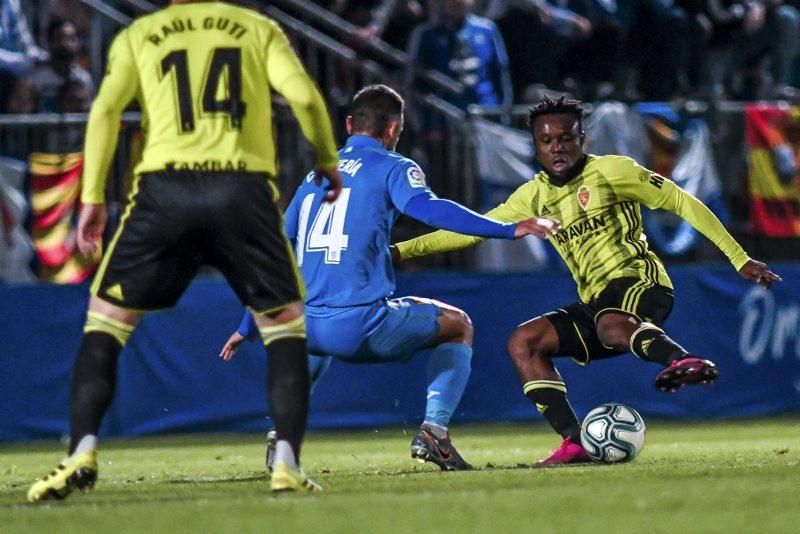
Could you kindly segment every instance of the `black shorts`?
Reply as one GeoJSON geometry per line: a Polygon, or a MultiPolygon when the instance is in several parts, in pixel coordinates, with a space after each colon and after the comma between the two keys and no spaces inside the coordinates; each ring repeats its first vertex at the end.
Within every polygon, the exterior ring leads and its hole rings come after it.
{"type": "Polygon", "coordinates": [[[588,303],[574,303],[544,315],[554,326],[559,338],[559,348],[556,356],[569,356],[579,363],[584,365],[591,361],[615,356],[625,353],[604,346],[597,337],[596,322],[604,313],[626,313],[642,321],[660,325],[665,321],[671,312],[674,300],[673,289],[633,277],[613,279],[599,294],[588,303]]]}
{"type": "Polygon", "coordinates": [[[92,293],[101,299],[125,308],[144,311],[172,307],[177,301],[202,266],[207,265],[219,269],[243,303],[258,313],[276,310],[304,297],[304,289],[289,243],[283,232],[283,217],[277,205],[274,190],[264,173],[177,171],[143,173],[138,179],[119,227],[104,257],[92,287],[92,293]]]}

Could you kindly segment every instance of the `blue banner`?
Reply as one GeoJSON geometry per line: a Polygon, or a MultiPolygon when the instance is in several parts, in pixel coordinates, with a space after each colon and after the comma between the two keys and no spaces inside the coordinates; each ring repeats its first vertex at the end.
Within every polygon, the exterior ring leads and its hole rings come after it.
{"type": "MultiPolygon", "coordinates": [[[[581,367],[566,359],[558,363],[578,416],[604,401],[620,401],[631,405],[645,415],[686,418],[741,417],[800,411],[800,263],[774,266],[785,281],[769,292],[742,281],[729,266],[682,266],[669,269],[676,287],[676,306],[664,329],[689,351],[716,361],[721,374],[717,386],[686,388],[675,394],[658,393],[651,384],[660,367],[627,355],[581,367]]],[[[257,344],[246,345],[230,364],[219,360],[218,351],[239,322],[241,309],[232,291],[220,280],[209,278],[196,281],[175,309],[146,317],[123,352],[116,398],[103,426],[103,434],[130,436],[162,432],[203,431],[261,431],[268,427],[266,397],[266,352],[257,344]]],[[[71,366],[79,346],[87,296],[86,286],[0,286],[0,387],[2,402],[0,441],[59,437],[68,430],[68,397],[71,366]]],[[[401,275],[397,295],[412,294],[440,299],[468,311],[475,325],[475,351],[472,376],[454,422],[539,419],[535,409],[524,396],[506,350],[506,340],[518,323],[576,300],[574,282],[564,273],[487,274],[428,272],[401,275]]],[[[407,364],[350,365],[335,361],[314,394],[309,425],[316,428],[419,424],[425,405],[425,360],[415,360],[407,364]]]]}

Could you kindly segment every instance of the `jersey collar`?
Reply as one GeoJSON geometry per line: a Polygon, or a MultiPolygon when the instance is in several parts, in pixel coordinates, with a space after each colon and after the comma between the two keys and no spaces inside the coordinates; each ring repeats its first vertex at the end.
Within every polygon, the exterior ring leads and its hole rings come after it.
{"type": "Polygon", "coordinates": [[[383,146],[379,140],[373,137],[365,135],[352,135],[347,139],[346,147],[366,147],[383,148],[383,146]]]}

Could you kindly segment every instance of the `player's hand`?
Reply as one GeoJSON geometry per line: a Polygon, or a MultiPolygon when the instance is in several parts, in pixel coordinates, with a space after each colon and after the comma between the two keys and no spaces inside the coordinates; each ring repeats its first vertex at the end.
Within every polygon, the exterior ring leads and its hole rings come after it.
{"type": "Polygon", "coordinates": [[[514,235],[516,239],[529,235],[533,235],[537,237],[545,239],[554,235],[559,231],[561,227],[559,222],[555,220],[547,218],[539,218],[536,217],[517,222],[514,235]]]}
{"type": "Polygon", "coordinates": [[[101,247],[103,234],[107,220],[107,212],[105,203],[99,204],[83,204],[80,210],[77,232],[77,244],[80,251],[84,256],[90,257],[98,253],[101,247]]]}
{"type": "Polygon", "coordinates": [[[325,202],[334,202],[338,197],[341,192],[343,185],[342,179],[337,166],[326,168],[316,167],[314,178],[316,184],[321,186],[323,177],[327,179],[329,184],[326,188],[327,192],[325,196],[325,202]]]}
{"type": "Polygon", "coordinates": [[[246,339],[236,331],[230,337],[223,347],[220,353],[220,357],[225,361],[230,361],[234,356],[238,349],[240,344],[246,339]]]}
{"type": "Polygon", "coordinates": [[[740,275],[747,280],[754,282],[762,286],[766,289],[770,288],[773,282],[781,282],[782,278],[771,271],[767,265],[757,260],[749,260],[739,271],[740,275]]]}

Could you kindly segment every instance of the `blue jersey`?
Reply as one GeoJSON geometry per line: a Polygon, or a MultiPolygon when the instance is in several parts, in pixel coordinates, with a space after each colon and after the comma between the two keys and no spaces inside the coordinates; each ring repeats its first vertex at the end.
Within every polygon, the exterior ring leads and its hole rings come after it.
{"type": "Polygon", "coordinates": [[[383,147],[376,138],[354,135],[340,152],[339,168],[343,181],[343,189],[335,203],[324,203],[325,187],[316,185],[312,172],[304,179],[286,211],[286,235],[295,241],[297,260],[307,287],[306,304],[310,315],[327,313],[326,308],[341,308],[370,304],[391,295],[395,288],[394,273],[389,252],[391,228],[410,200],[416,196],[430,193],[421,170],[415,162],[383,147]]]}

